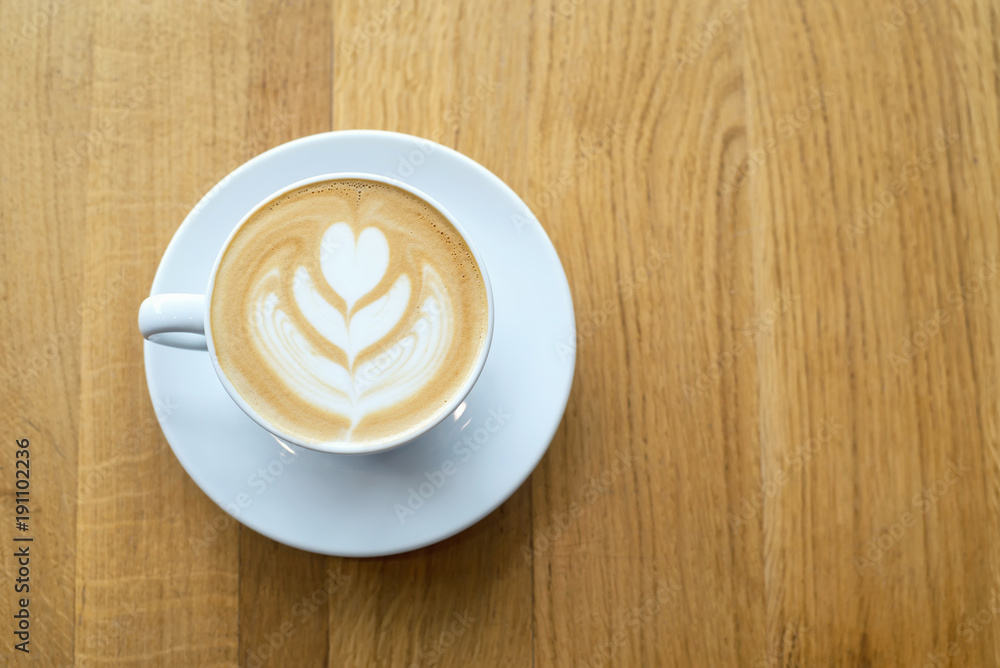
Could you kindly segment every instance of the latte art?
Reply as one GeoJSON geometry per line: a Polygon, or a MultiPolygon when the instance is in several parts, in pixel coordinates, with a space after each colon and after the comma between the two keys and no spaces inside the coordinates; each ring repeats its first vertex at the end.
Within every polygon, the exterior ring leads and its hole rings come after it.
{"type": "Polygon", "coordinates": [[[275,427],[307,442],[377,442],[396,438],[433,420],[472,373],[487,332],[487,302],[483,277],[467,245],[448,220],[431,206],[407,192],[379,182],[354,180],[319,182],[281,196],[258,211],[237,233],[221,262],[211,302],[211,324],[216,354],[221,368],[238,393],[275,427]]]}
{"type": "Polygon", "coordinates": [[[386,238],[376,227],[363,230],[356,246],[349,224],[336,222],[324,235],[323,245],[336,250],[321,254],[321,270],[330,288],[345,300],[346,316],[323,297],[304,266],[294,272],[292,295],[302,322],[297,322],[291,309],[280,308],[281,273],[275,269],[257,286],[253,300],[257,317],[253,334],[259,352],[278,374],[287,375],[296,394],[317,406],[350,418],[352,427],[365,415],[407,399],[419,391],[424,381],[442,365],[451,340],[451,305],[440,278],[432,266],[424,266],[422,281],[426,298],[419,308],[424,312],[437,314],[432,323],[423,318],[408,328],[398,327],[410,308],[411,282],[406,274],[399,275],[385,294],[363,307],[354,310],[353,306],[383,279],[390,255],[386,238]],[[322,347],[312,345],[301,333],[309,326],[346,356],[346,365],[329,357],[322,347]],[[377,368],[374,361],[357,364],[358,355],[372,347],[381,347],[378,357],[391,356],[385,368],[377,368]],[[393,330],[399,330],[388,345],[385,340],[393,330]]]}

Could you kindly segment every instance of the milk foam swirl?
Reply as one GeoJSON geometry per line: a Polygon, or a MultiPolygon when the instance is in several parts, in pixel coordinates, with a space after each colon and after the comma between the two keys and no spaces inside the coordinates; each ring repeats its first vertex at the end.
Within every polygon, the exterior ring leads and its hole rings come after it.
{"type": "Polygon", "coordinates": [[[302,443],[345,443],[370,445],[400,439],[437,419],[475,373],[482,349],[488,344],[489,300],[484,276],[466,241],[445,215],[420,198],[395,186],[361,179],[328,179],[288,191],[259,207],[237,230],[217,268],[210,306],[211,330],[215,359],[233,388],[268,425],[302,443]]]}
{"type": "Polygon", "coordinates": [[[404,315],[418,305],[412,304],[416,294],[407,275],[400,273],[385,294],[359,308],[353,307],[384,279],[389,263],[390,250],[385,235],[376,227],[366,227],[356,239],[348,223],[335,223],[325,232],[320,252],[321,279],[343,300],[346,309],[340,310],[322,295],[306,267],[297,267],[292,280],[295,309],[283,307],[273,283],[282,281],[281,271],[273,268],[255,288],[254,344],[263,358],[300,398],[319,408],[348,418],[352,426],[368,414],[400,404],[419,392],[443,363],[451,342],[453,317],[449,296],[436,270],[425,264],[420,280],[425,298],[418,306],[424,316],[408,327],[399,327],[404,315]],[[303,329],[310,327],[346,358],[338,360],[303,336],[303,329]],[[374,349],[378,354],[357,365],[358,354],[374,349]]]}

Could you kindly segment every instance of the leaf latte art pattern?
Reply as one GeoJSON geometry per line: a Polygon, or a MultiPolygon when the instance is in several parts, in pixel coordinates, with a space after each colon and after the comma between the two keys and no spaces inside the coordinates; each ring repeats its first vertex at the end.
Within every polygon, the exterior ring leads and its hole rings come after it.
{"type": "Polygon", "coordinates": [[[348,223],[335,223],[325,232],[320,249],[322,276],[314,278],[304,266],[294,270],[292,285],[295,309],[282,307],[276,285],[282,281],[281,269],[271,269],[255,291],[254,344],[276,373],[287,377],[298,396],[314,406],[348,418],[351,428],[366,415],[400,404],[419,392],[444,361],[452,339],[451,304],[442,280],[432,266],[425,265],[419,280],[424,298],[418,305],[412,303],[417,293],[408,274],[395,275],[390,287],[374,299],[365,299],[385,279],[391,253],[385,236],[377,227],[364,228],[356,240],[348,223]],[[405,314],[416,307],[424,315],[408,328],[400,328],[405,314]],[[308,328],[321,336],[330,346],[318,346],[302,333],[308,328]],[[342,310],[326,299],[324,287],[342,299],[342,310]],[[359,356],[374,349],[379,353],[359,363],[359,356]]]}
{"type": "Polygon", "coordinates": [[[299,443],[371,446],[398,440],[439,419],[475,372],[489,333],[489,298],[484,274],[464,238],[445,215],[417,196],[394,186],[362,179],[333,178],[288,191],[258,207],[236,231],[220,261],[210,299],[210,326],[216,362],[237,394],[270,427],[299,443]]]}

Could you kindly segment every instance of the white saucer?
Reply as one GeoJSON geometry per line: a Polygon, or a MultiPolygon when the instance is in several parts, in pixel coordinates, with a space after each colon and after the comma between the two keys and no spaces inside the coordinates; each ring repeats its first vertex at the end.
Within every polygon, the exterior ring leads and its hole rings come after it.
{"type": "Polygon", "coordinates": [[[203,293],[219,248],[240,218],[268,194],[313,175],[346,171],[382,174],[407,182],[436,199],[464,225],[484,257],[494,287],[496,322],[492,346],[483,373],[465,403],[446,421],[412,443],[378,455],[331,455],[281,444],[243,413],[224,391],[205,352],[144,343],[147,382],[164,433],[182,466],[209,497],[246,526],[279,542],[318,553],[354,557],[388,555],[420,548],[454,535],[486,516],[512,495],[538,464],[552,439],[567,404],[575,363],[574,311],[566,276],[550,240],[523,202],[500,179],[473,160],[443,146],[407,135],[374,131],[342,131],[303,138],[278,147],[247,162],[220,182],[189,214],[169,244],[154,279],[151,294],[171,292],[203,293]]]}

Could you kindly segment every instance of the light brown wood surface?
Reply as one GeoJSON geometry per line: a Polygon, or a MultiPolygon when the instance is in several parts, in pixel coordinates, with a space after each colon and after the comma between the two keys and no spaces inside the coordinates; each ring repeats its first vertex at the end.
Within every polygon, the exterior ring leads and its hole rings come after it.
{"type": "Polygon", "coordinates": [[[988,0],[883,2],[514,0],[503,2],[213,0],[203,3],[77,0],[9,0],[0,4],[0,348],[3,364],[0,470],[0,664],[51,666],[1000,666],[1000,206],[1000,6],[988,0]],[[186,213],[225,174],[260,151],[303,135],[348,128],[390,129],[436,139],[489,167],[531,204],[562,258],[574,296],[579,337],[576,377],[567,412],[548,453],[530,479],[496,512],[453,539],[411,554],[368,560],[327,558],[286,547],[225,521],[206,549],[190,549],[220,512],[181,469],[157,425],[145,382],[136,314],[164,249],[186,213]],[[15,440],[28,438],[31,452],[31,654],[15,652],[15,440]]]}

